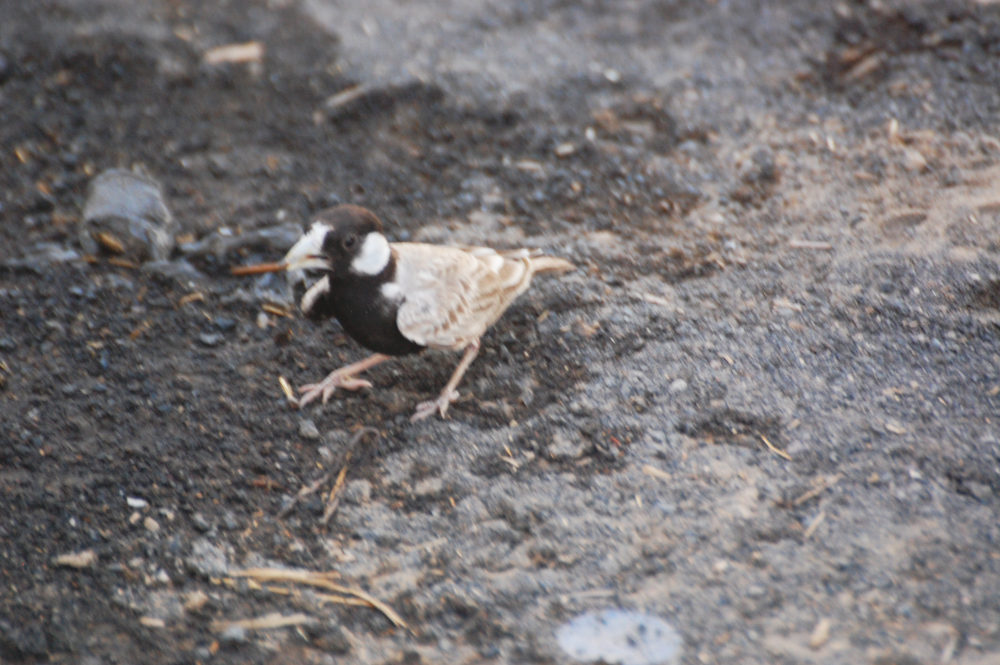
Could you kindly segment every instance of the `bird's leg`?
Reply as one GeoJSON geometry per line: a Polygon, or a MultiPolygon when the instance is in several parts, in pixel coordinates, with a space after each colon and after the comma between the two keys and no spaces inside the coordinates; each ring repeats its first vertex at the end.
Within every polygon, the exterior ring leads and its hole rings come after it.
{"type": "Polygon", "coordinates": [[[464,374],[475,358],[480,348],[480,341],[477,339],[466,346],[463,357],[437,399],[425,402],[419,404],[410,420],[414,422],[421,420],[432,414],[435,410],[439,411],[441,417],[444,418],[450,403],[458,399],[459,395],[456,388],[464,374]]]}
{"type": "Polygon", "coordinates": [[[389,359],[390,356],[382,354],[374,354],[367,358],[331,372],[323,381],[317,383],[304,385],[299,390],[302,394],[298,404],[301,408],[321,395],[323,404],[327,402],[338,387],[348,390],[357,390],[373,386],[368,380],[357,379],[355,375],[389,359]]]}

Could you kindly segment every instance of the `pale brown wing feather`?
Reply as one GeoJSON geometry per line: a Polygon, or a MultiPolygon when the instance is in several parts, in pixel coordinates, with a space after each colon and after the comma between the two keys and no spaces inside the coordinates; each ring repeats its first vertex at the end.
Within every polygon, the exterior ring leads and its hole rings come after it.
{"type": "Polygon", "coordinates": [[[516,298],[528,288],[533,274],[540,269],[546,271],[571,269],[573,264],[553,257],[532,257],[528,249],[499,253],[489,248],[475,247],[460,248],[416,243],[393,243],[397,264],[397,281],[408,285],[406,297],[397,314],[397,324],[402,334],[417,343],[435,348],[461,348],[478,338],[497,320],[516,298]]]}

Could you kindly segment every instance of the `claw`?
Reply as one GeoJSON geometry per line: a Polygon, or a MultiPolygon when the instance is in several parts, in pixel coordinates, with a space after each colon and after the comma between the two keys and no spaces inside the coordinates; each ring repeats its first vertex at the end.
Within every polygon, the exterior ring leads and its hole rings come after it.
{"type": "Polygon", "coordinates": [[[456,389],[447,394],[443,393],[436,399],[424,402],[418,404],[414,413],[411,417],[410,422],[416,422],[426,418],[438,411],[442,419],[446,418],[446,414],[450,404],[459,398],[459,393],[456,389]]]}
{"type": "Polygon", "coordinates": [[[298,389],[302,395],[298,402],[298,408],[303,407],[318,398],[325,404],[333,395],[337,388],[353,391],[370,388],[374,385],[366,380],[357,378],[356,374],[388,359],[387,355],[375,354],[367,359],[339,369],[331,373],[321,382],[304,385],[298,389]]]}

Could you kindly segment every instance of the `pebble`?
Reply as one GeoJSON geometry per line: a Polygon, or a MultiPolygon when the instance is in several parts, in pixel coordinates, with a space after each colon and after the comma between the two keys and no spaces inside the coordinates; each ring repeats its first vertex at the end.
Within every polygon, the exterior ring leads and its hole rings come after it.
{"type": "Polygon", "coordinates": [[[200,538],[193,543],[191,554],[185,559],[185,563],[192,572],[208,577],[220,577],[226,574],[229,568],[229,558],[225,550],[204,538],[200,538]]]}
{"type": "Polygon", "coordinates": [[[236,326],[236,321],[233,319],[225,317],[217,317],[214,319],[214,323],[219,330],[225,332],[233,330],[236,326]]]}
{"type": "Polygon", "coordinates": [[[244,627],[236,625],[228,627],[219,634],[219,643],[235,645],[244,643],[248,641],[248,636],[247,631],[244,627]]]}
{"type": "Polygon", "coordinates": [[[311,418],[300,419],[298,433],[302,438],[310,440],[316,440],[320,438],[320,433],[316,424],[311,418]]]}
{"type": "Polygon", "coordinates": [[[209,602],[209,596],[203,591],[199,589],[188,593],[185,595],[183,605],[184,610],[188,612],[195,612],[201,610],[209,602]]]}
{"type": "Polygon", "coordinates": [[[821,618],[818,622],[811,633],[808,644],[810,648],[815,650],[820,648],[828,642],[831,636],[832,621],[828,618],[821,618]]]}
{"type": "Polygon", "coordinates": [[[160,529],[160,525],[154,518],[150,517],[146,517],[143,524],[146,529],[152,533],[157,533],[160,529]]]}
{"type": "Polygon", "coordinates": [[[325,652],[337,655],[347,654],[351,649],[351,641],[345,629],[338,625],[329,625],[321,623],[305,626],[305,633],[313,645],[325,652]]]}
{"type": "Polygon", "coordinates": [[[142,509],[148,507],[149,503],[145,499],[134,497],[126,497],[126,502],[129,507],[135,509],[142,509]]]}
{"type": "Polygon", "coordinates": [[[201,333],[198,337],[199,342],[206,347],[214,347],[220,345],[224,340],[224,336],[220,333],[201,333]]]}
{"type": "Polygon", "coordinates": [[[988,484],[976,481],[966,481],[965,484],[968,489],[974,497],[984,502],[989,501],[992,497],[993,494],[992,489],[988,484]]]}
{"type": "Polygon", "coordinates": [[[672,394],[679,393],[685,391],[688,387],[688,383],[683,379],[678,378],[673,381],[669,386],[668,391],[672,394]]]}
{"type": "Polygon", "coordinates": [[[473,494],[461,500],[456,507],[455,512],[459,525],[463,527],[468,527],[488,519],[489,517],[489,512],[484,502],[477,495],[473,494]]]}
{"type": "Polygon", "coordinates": [[[921,152],[913,148],[905,148],[903,154],[903,166],[907,171],[914,172],[921,172],[926,170],[928,166],[927,160],[921,152]]]}
{"type": "Polygon", "coordinates": [[[372,486],[370,481],[363,479],[359,479],[348,482],[343,489],[342,498],[345,503],[358,505],[366,503],[370,500],[372,490],[372,486]]]}
{"type": "Polygon", "coordinates": [[[549,458],[555,460],[573,460],[578,459],[584,455],[590,450],[591,446],[590,442],[578,431],[574,433],[568,433],[562,430],[556,430],[553,434],[551,439],[546,449],[546,453],[549,458]]]}
{"type": "Polygon", "coordinates": [[[443,488],[443,480],[439,477],[428,477],[430,478],[425,478],[416,483],[413,490],[413,495],[420,496],[435,495],[440,493],[443,488]]]}
{"type": "Polygon", "coordinates": [[[201,512],[195,512],[191,517],[192,526],[197,530],[203,533],[207,532],[211,530],[211,525],[201,512]]]}

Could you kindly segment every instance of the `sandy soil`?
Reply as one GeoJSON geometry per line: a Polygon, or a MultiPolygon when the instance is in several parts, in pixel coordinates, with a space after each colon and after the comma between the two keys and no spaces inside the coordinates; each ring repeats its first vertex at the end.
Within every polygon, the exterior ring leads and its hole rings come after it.
{"type": "Polygon", "coordinates": [[[581,613],[612,608],[636,610],[667,620],[683,637],[682,663],[999,663],[1000,638],[1000,5],[987,1],[447,2],[102,0],[0,1],[0,661],[7,663],[564,663],[555,632],[581,613]],[[541,248],[575,261],[579,271],[537,283],[487,336],[449,419],[409,424],[411,407],[443,386],[457,357],[433,352],[375,369],[376,389],[298,411],[287,408],[278,377],[300,385],[363,353],[331,322],[321,326],[283,314],[275,282],[230,277],[229,265],[278,258],[289,233],[313,211],[339,201],[376,209],[394,238],[541,248]],[[139,167],[159,182],[179,228],[168,263],[87,250],[78,243],[88,182],[112,167],[139,167]],[[251,567],[336,573],[311,582],[239,577],[251,567]],[[250,41],[264,49],[247,63],[211,63],[212,48],[250,41]]]}

